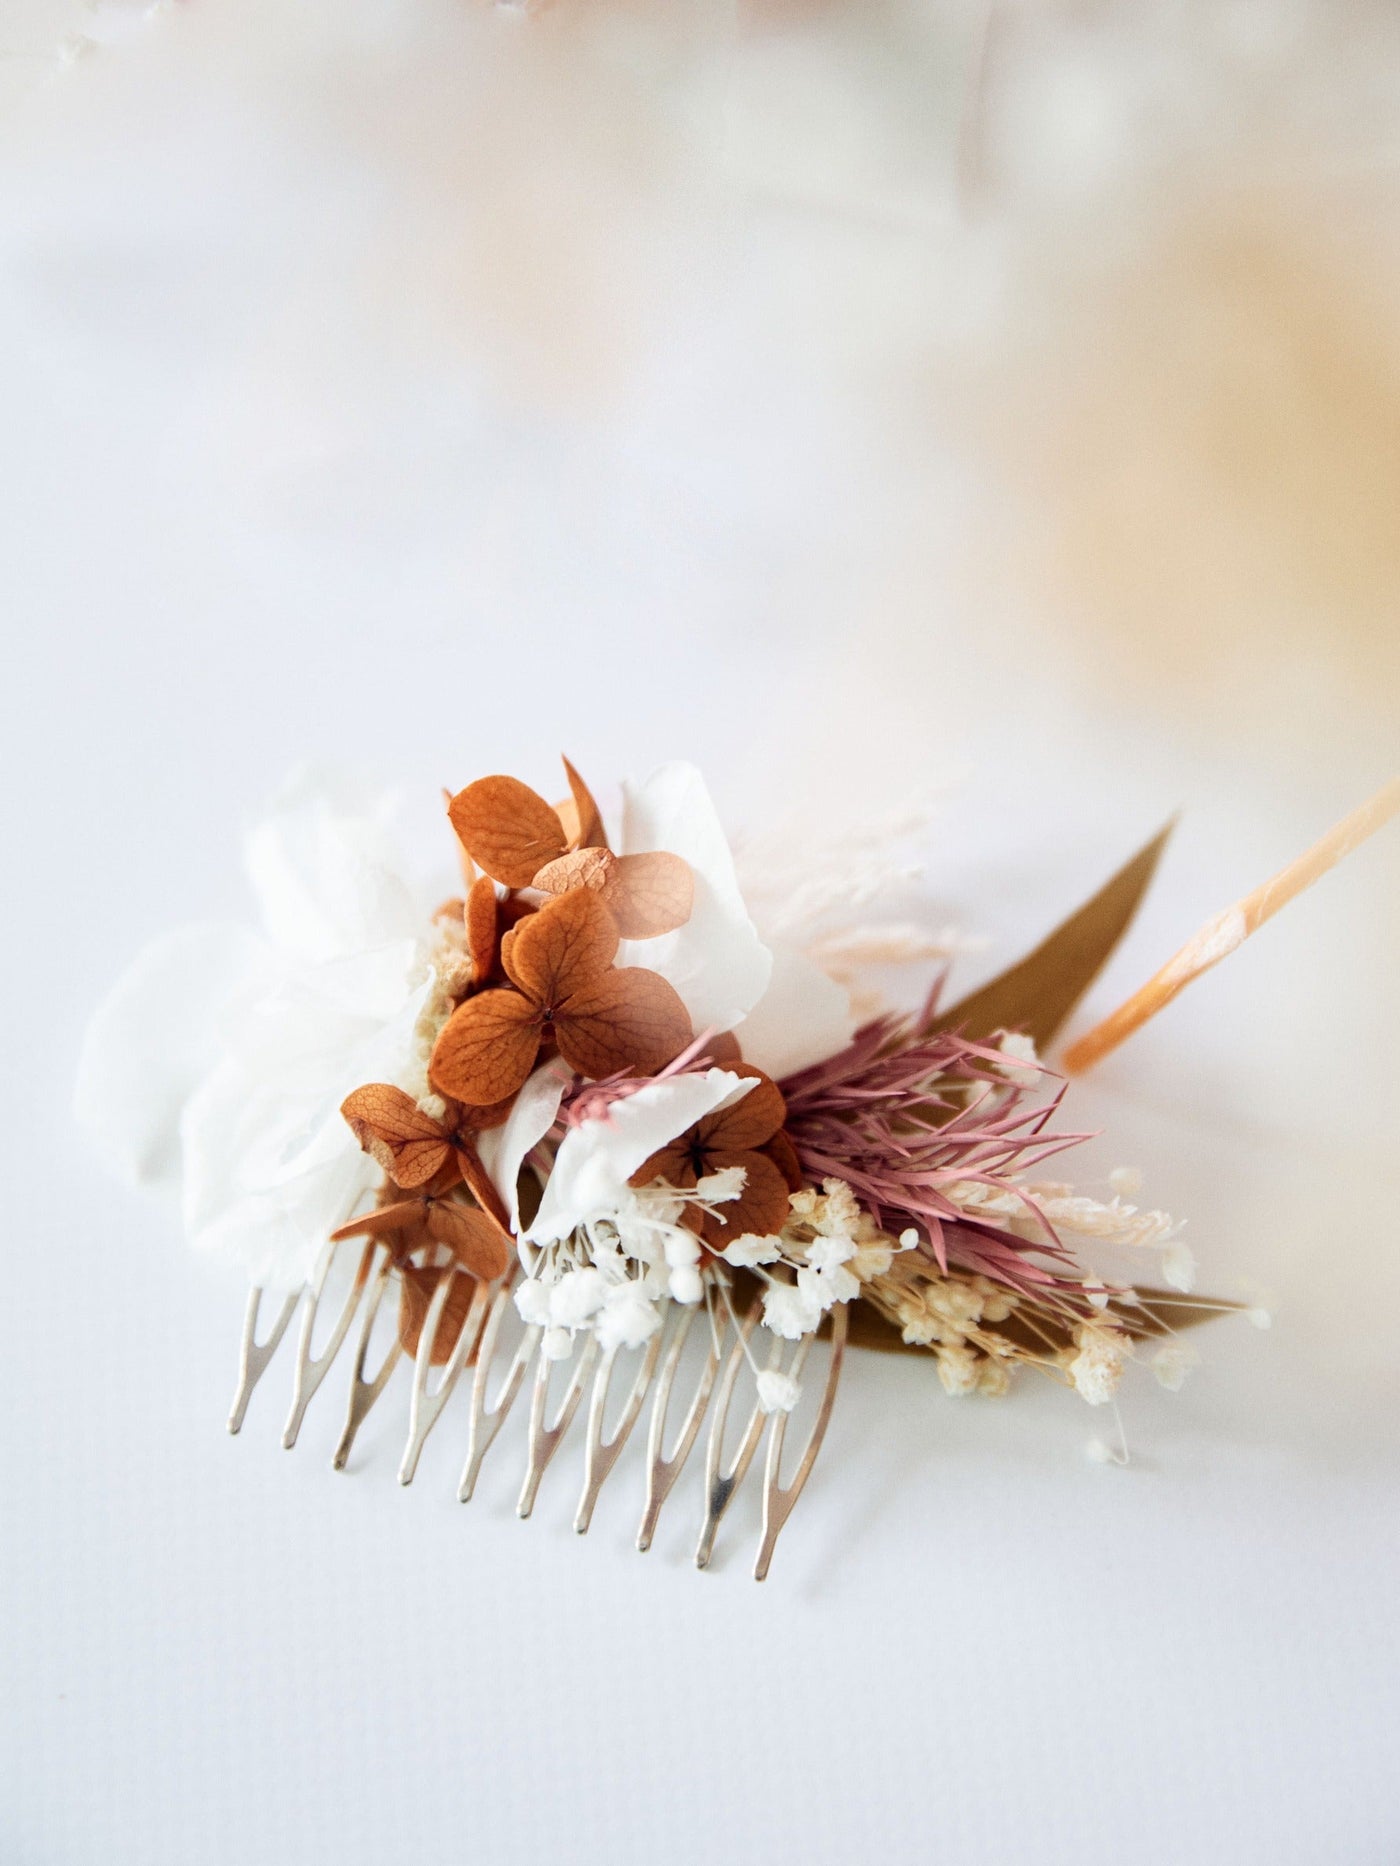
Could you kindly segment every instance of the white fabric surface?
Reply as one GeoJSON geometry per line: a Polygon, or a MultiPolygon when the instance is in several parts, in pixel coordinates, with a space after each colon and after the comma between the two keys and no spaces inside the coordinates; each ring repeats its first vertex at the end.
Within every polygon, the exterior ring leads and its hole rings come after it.
{"type": "MultiPolygon", "coordinates": [[[[1141,1166],[1149,1200],[1187,1216],[1204,1288],[1264,1287],[1276,1325],[1203,1332],[1204,1365],[1177,1396],[1138,1378],[1123,1400],[1133,1464],[1104,1469],[1082,1455],[1103,1416],[1035,1382],[1002,1403],[948,1402],[927,1366],[855,1356],[826,1449],[763,1588],[750,1582],[754,1512],[740,1508],[711,1573],[692,1571],[696,1474],[638,1557],[636,1469],[613,1476],[587,1539],[571,1533],[577,1467],[551,1469],[532,1522],[513,1519],[520,1445],[496,1448],[469,1509],[453,1499],[465,1442],[463,1394],[431,1439],[412,1489],[393,1483],[403,1407],[386,1398],[343,1477],[328,1471],[346,1370],[337,1368],[290,1457],[278,1448],[287,1370],[276,1362],[237,1441],[224,1435],[244,1293],[182,1248],[174,1214],[108,1182],[74,1137],[67,1109],[81,1023],[122,963],[167,925],[240,915],[239,827],[300,758],[342,759],[404,786],[423,861],[451,865],[434,787],[500,768],[548,785],[562,747],[597,787],[679,755],[704,764],[722,808],[751,822],[964,773],[927,840],[938,913],[990,938],[969,983],[1034,939],[1179,805],[1185,817],[1153,898],[1090,1009],[1107,1010],[1209,914],[1285,860],[1388,775],[1394,709],[1337,672],[1323,631],[1304,661],[1256,665],[1247,690],[1162,688],[1050,619],[980,618],[946,590],[891,591],[891,536],[925,516],[851,491],[870,465],[851,406],[821,400],[825,360],[773,320],[785,239],[758,243],[724,326],[682,321],[645,394],[554,418],[487,387],[441,331],[384,332],[310,315],[357,248],[344,168],[291,160],[289,99],[236,77],[81,132],[110,105],[95,64],[11,134],[1,173],[0,365],[7,640],[0,727],[5,780],[4,1095],[8,1252],[0,1424],[0,1859],[22,1866],[343,1866],[416,1858],[699,1866],[702,1861],[1044,1866],[1382,1866],[1400,1856],[1393,1755],[1400,1702],[1395,1317],[1400,1314],[1394,946],[1400,849],[1393,831],[1322,884],[1071,1095],[1075,1123],[1106,1130],[1077,1171],[1141,1166]]],[[[956,512],[958,477],[930,451],[916,483],[956,512]]]]}

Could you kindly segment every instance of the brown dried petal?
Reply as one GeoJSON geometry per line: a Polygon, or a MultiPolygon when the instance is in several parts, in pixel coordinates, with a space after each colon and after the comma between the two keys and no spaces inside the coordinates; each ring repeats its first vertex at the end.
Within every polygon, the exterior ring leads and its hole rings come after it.
{"type": "Polygon", "coordinates": [[[498,915],[495,887],[489,877],[483,876],[474,883],[467,897],[464,914],[464,921],[468,951],[472,965],[473,982],[482,986],[490,977],[496,964],[498,915]]]}
{"type": "Polygon", "coordinates": [[[779,1129],[762,1149],[773,1161],[783,1175],[791,1193],[803,1189],[805,1178],[796,1148],[784,1129],[779,1129]]]}
{"type": "Polygon", "coordinates": [[[562,761],[570,787],[574,814],[576,819],[571,838],[577,848],[606,848],[606,836],[600,811],[587,785],[566,757],[562,761]]]}
{"type": "Polygon", "coordinates": [[[737,1151],[714,1161],[711,1168],[741,1166],[746,1172],[745,1186],[737,1200],[720,1205],[714,1214],[706,1215],[701,1233],[707,1241],[719,1249],[741,1235],[771,1236],[780,1231],[789,1211],[789,1195],[787,1183],[779,1169],[767,1155],[754,1151],[737,1151]]]}
{"type": "Polygon", "coordinates": [[[699,1128],[702,1143],[707,1153],[754,1149],[764,1146],[781,1127],[786,1117],[786,1106],[783,1096],[771,1079],[755,1069],[748,1068],[740,1072],[755,1079],[755,1085],[734,1104],[702,1118],[699,1128]]]}
{"type": "Polygon", "coordinates": [[[429,1064],[430,1081],[438,1091],[459,1101],[485,1106],[512,1096],[527,1079],[539,1048],[540,1030],[537,1008],[517,991],[499,987],[479,994],[457,1007],[437,1039],[429,1064]]]}
{"type": "Polygon", "coordinates": [[[577,850],[547,864],[534,877],[534,887],[557,896],[577,887],[588,887],[602,893],[618,864],[618,859],[604,849],[590,847],[577,850]]]}
{"type": "Polygon", "coordinates": [[[528,887],[541,867],[565,852],[565,832],[555,811],[532,789],[512,777],[496,775],[478,780],[452,798],[448,813],[460,841],[480,867],[497,880],[512,888],[528,887]]]}
{"type": "MultiPolygon", "coordinates": [[[[678,1054],[692,1036],[690,1018],[680,998],[668,981],[643,968],[619,968],[609,971],[589,987],[570,996],[556,1011],[555,1032],[561,1056],[580,1074],[596,1078],[624,1069],[643,1074],[653,1074],[678,1054]]],[[[591,899],[584,893],[562,897],[565,902],[591,899]]]]}
{"type": "Polygon", "coordinates": [[[694,899],[694,879],[689,864],[677,855],[660,851],[613,858],[612,868],[603,886],[603,898],[625,939],[653,938],[684,925],[692,914],[694,899]]]}
{"type": "Polygon", "coordinates": [[[362,1236],[388,1241],[393,1248],[408,1248],[408,1240],[418,1234],[421,1229],[425,1213],[425,1203],[420,1197],[380,1207],[346,1223],[330,1234],[330,1242],[339,1242],[352,1237],[362,1236]]]}
{"type": "Polygon", "coordinates": [[[640,1188],[662,1179],[669,1185],[688,1188],[694,1185],[697,1177],[691,1160],[687,1134],[653,1153],[631,1176],[629,1185],[640,1188]]]}
{"type": "Polygon", "coordinates": [[[517,927],[504,957],[509,976],[536,1003],[551,1010],[594,981],[608,968],[618,948],[618,934],[612,919],[596,895],[585,889],[576,889],[546,903],[539,911],[517,927]]]}
{"type": "Polygon", "coordinates": [[[706,1040],[706,1054],[712,1064],[729,1068],[742,1062],[742,1053],[738,1037],[731,1031],[716,1034],[706,1040]]]}
{"type": "Polygon", "coordinates": [[[452,1278],[447,1298],[436,1328],[430,1358],[432,1365],[440,1365],[450,1358],[469,1314],[476,1286],[471,1278],[452,1270],[406,1266],[401,1272],[399,1339],[406,1353],[416,1356],[421,1335],[434,1294],[443,1275],[450,1274],[452,1278]]]}
{"type": "Polygon", "coordinates": [[[340,1111],[361,1145],[401,1188],[415,1187],[434,1177],[450,1154],[441,1125],[423,1112],[406,1092],[389,1084],[369,1084],[353,1092],[342,1105],[340,1111]]]}
{"type": "Polygon", "coordinates": [[[437,1242],[447,1246],[465,1269],[484,1281],[492,1281],[504,1274],[510,1262],[510,1252],[507,1240],[497,1223],[485,1213],[455,1201],[441,1200],[430,1203],[426,1222],[428,1233],[437,1242]]]}

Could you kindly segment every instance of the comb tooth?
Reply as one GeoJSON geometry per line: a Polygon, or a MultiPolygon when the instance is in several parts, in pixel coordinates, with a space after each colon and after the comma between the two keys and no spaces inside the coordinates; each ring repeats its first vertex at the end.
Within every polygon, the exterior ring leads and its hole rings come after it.
{"type": "Polygon", "coordinates": [[[499,1432],[518,1394],[529,1360],[537,1348],[543,1332],[537,1325],[528,1328],[517,1347],[492,1406],[487,1405],[486,1388],[510,1291],[501,1287],[493,1301],[478,1355],[471,1397],[471,1417],[468,1453],[458,1492],[459,1502],[468,1502],[472,1497],[482,1461],[499,1432]]]}
{"type": "MultiPolygon", "coordinates": [[[[344,1428],[332,1460],[334,1470],[344,1470],[354,1441],[365,1418],[384,1390],[402,1353],[402,1347],[396,1329],[393,1341],[378,1372],[372,1380],[365,1380],[365,1367],[374,1326],[391,1270],[391,1260],[386,1253],[369,1283],[368,1296],[361,1324],[344,1428]]],[[[371,1246],[370,1255],[379,1247],[371,1246]]]]}
{"type": "MultiPolygon", "coordinates": [[[[694,1306],[683,1307],[655,1388],[648,1440],[648,1475],[646,1503],[635,1543],[639,1551],[645,1552],[651,1545],[661,1510],[691,1452],[705,1414],[719,1366],[723,1333],[712,1343],[707,1360],[686,1415],[675,1449],[669,1459],[664,1453],[664,1434],[670,1399],[683,1349],[698,1311],[694,1306]]],[[[721,1330],[727,1330],[727,1321],[721,1322],[721,1330]]]]}
{"type": "MultiPolygon", "coordinates": [[[[774,1414],[765,1465],[762,1538],[754,1569],[755,1581],[765,1580],[778,1537],[810,1475],[830,1421],[842,1368],[848,1327],[848,1307],[839,1303],[832,1312],[831,1353],[821,1404],[807,1444],[791,1483],[784,1488],[780,1482],[781,1456],[789,1415],[781,1410],[774,1414]]],[[[801,1373],[815,1337],[809,1334],[800,1341],[788,1371],[795,1378],[801,1373]]]]}
{"type": "Polygon", "coordinates": [[[478,1282],[464,1323],[435,1392],[429,1392],[432,1349],[455,1272],[449,1266],[440,1277],[421,1331],[415,1362],[410,1408],[409,1434],[397,1476],[402,1486],[412,1482],[426,1438],[441,1415],[482,1330],[491,1297],[492,1286],[478,1282]]]}
{"type": "Polygon", "coordinates": [[[529,1425],[529,1459],[517,1507],[517,1515],[524,1520],[531,1514],[543,1473],[572,1424],[589,1373],[598,1354],[597,1335],[590,1330],[572,1367],[569,1382],[552,1425],[545,1424],[550,1377],[554,1363],[540,1355],[537,1363],[529,1425]]]}
{"type": "Polygon", "coordinates": [[[337,1250],[336,1245],[328,1244],[323,1251],[308,1293],[299,1336],[292,1402],[282,1440],[284,1448],[291,1449],[295,1445],[307,1408],[340,1350],[362,1297],[370,1260],[375,1247],[371,1244],[363,1245],[351,1289],[347,1295],[323,1353],[314,1359],[311,1352],[312,1335],[326,1281],[337,1250]]]}
{"type": "MultiPolygon", "coordinates": [[[[757,1300],[746,1313],[721,1379],[707,1445],[706,1474],[707,1511],[695,1554],[695,1566],[704,1569],[711,1559],[717,1529],[733,1495],[745,1478],[768,1418],[755,1401],[738,1450],[728,1474],[721,1471],[724,1431],[735,1384],[745,1358],[745,1348],[758,1318],[759,1306],[757,1300]]],[[[776,1366],[782,1351],[782,1341],[775,1336],[770,1352],[769,1367],[776,1366]]]]}
{"type": "Polygon", "coordinates": [[[245,1315],[240,1351],[238,1384],[228,1421],[228,1431],[237,1435],[243,1424],[251,1394],[281,1342],[303,1293],[300,1289],[287,1295],[265,1341],[259,1345],[256,1339],[256,1328],[264,1289],[256,1286],[250,1289],[245,1315]]]}
{"type": "Polygon", "coordinates": [[[576,1533],[587,1533],[601,1487],[613,1469],[636,1423],[657,1367],[665,1326],[665,1311],[663,1307],[662,1326],[655,1331],[648,1342],[643,1360],[635,1376],[622,1413],[611,1439],[604,1441],[605,1409],[617,1356],[615,1347],[606,1352],[595,1376],[589,1411],[585,1460],[584,1486],[574,1521],[576,1533]]]}

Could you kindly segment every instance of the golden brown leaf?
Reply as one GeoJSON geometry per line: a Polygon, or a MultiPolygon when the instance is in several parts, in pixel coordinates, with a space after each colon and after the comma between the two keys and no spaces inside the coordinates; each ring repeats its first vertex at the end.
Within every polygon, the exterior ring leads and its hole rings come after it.
{"type": "Polygon", "coordinates": [[[926,1027],[926,1035],[947,1029],[961,1029],[970,1039],[981,1040],[1002,1029],[1026,1031],[1044,1053],[1125,933],[1152,878],[1174,823],[1170,823],[1102,887],[1091,899],[1022,960],[948,1010],[937,1014],[926,1027]]]}
{"type": "MultiPolygon", "coordinates": [[[[561,1055],[580,1074],[596,1078],[621,1070],[653,1074],[678,1054],[692,1036],[690,1019],[683,1003],[669,982],[644,968],[615,968],[574,994],[561,1006],[555,1018],[555,1033],[561,1055]]],[[[563,897],[563,901],[590,898],[582,893],[563,897]]]]}
{"type": "Polygon", "coordinates": [[[437,1091],[463,1103],[489,1105],[514,1095],[528,1077],[539,1048],[541,1025],[537,1008],[517,991],[498,987],[476,995],[455,1010],[437,1039],[429,1064],[430,1080],[437,1091]]]}
{"type": "Polygon", "coordinates": [[[618,931],[600,900],[587,889],[577,889],[553,899],[517,927],[504,960],[512,981],[542,1008],[553,1009],[583,987],[591,985],[610,964],[618,948],[618,931]]]}
{"type": "Polygon", "coordinates": [[[454,828],[465,849],[486,873],[510,888],[528,887],[539,869],[565,852],[565,834],[557,813],[532,789],[512,777],[497,775],[478,780],[453,797],[448,811],[454,828]]]}

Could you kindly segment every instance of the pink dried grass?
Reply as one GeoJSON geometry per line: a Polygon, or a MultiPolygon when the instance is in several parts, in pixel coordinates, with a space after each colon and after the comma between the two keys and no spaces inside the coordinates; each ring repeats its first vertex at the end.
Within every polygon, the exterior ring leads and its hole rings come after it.
{"type": "MultiPolygon", "coordinates": [[[[951,1262],[1025,1294],[1077,1289],[1083,1273],[1044,1215],[1014,1180],[1090,1136],[1048,1131],[1065,1090],[1062,1082],[1046,1101],[1033,1100],[1033,1086],[1006,1075],[1007,1068],[1036,1068],[953,1032],[923,1035],[927,1020],[884,1016],[862,1027],[846,1050],[781,1082],[788,1109],[786,1128],[808,1179],[843,1178],[885,1231],[896,1235],[911,1226],[921,1233],[921,1245],[945,1274],[951,1262]],[[988,1220],[970,1216],[946,1197],[946,1187],[969,1182],[1012,1193],[1034,1217],[1042,1236],[1030,1241],[988,1220]]],[[[1059,1080],[1040,1068],[1045,1081],[1059,1080]]]]}

